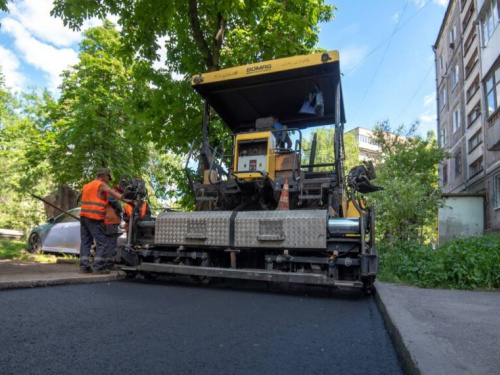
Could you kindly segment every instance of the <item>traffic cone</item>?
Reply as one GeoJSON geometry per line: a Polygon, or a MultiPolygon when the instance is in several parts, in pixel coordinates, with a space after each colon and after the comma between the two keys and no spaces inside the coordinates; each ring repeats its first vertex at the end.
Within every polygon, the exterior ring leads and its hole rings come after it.
{"type": "Polygon", "coordinates": [[[278,204],[278,206],[276,210],[289,210],[289,186],[288,179],[285,179],[280,198],[278,204]]]}

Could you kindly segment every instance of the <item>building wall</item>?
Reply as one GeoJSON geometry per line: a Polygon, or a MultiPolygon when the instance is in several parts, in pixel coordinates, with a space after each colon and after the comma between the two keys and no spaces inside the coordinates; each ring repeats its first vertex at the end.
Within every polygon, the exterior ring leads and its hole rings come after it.
{"type": "MultiPolygon", "coordinates": [[[[500,15],[500,0],[450,0],[434,49],[436,58],[436,80],[438,103],[438,135],[441,145],[449,151],[451,158],[443,162],[439,170],[443,193],[478,193],[485,194],[485,231],[500,231],[500,109],[492,113],[488,109],[488,103],[486,99],[486,84],[498,67],[498,77],[500,81],[500,30],[498,16],[492,24],[489,10],[495,5],[500,15]],[[460,126],[457,126],[457,113],[460,113],[460,126]],[[486,22],[487,38],[483,36],[486,22]],[[443,91],[447,93],[443,99],[443,91]]],[[[497,89],[500,102],[500,84],[497,89]]]]}
{"type": "Polygon", "coordinates": [[[438,231],[439,245],[456,237],[480,235],[484,232],[484,214],[483,210],[484,204],[484,197],[480,196],[452,196],[444,197],[444,207],[439,210],[438,217],[438,231]]]}
{"type": "Polygon", "coordinates": [[[362,127],[358,127],[348,132],[349,133],[354,133],[355,137],[358,142],[358,145],[360,153],[360,161],[369,160],[375,161],[379,159],[380,148],[375,142],[374,137],[374,133],[370,130],[362,127]]]}
{"type": "Polygon", "coordinates": [[[482,73],[484,130],[485,143],[484,164],[486,203],[489,208],[486,213],[486,231],[500,231],[500,57],[500,0],[489,0],[478,2],[478,19],[481,47],[481,69],[482,73]],[[491,95],[488,95],[488,87],[492,82],[497,86],[493,88],[495,101],[492,106],[491,95]]]}

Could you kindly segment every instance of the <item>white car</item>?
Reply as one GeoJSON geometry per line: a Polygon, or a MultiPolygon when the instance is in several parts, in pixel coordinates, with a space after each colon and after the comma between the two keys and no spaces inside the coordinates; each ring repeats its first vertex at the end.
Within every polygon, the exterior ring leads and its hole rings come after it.
{"type": "MultiPolygon", "coordinates": [[[[49,219],[47,223],[32,229],[28,237],[28,252],[37,253],[41,251],[61,253],[76,254],[80,254],[80,221],[67,214],[63,213],[56,217],[49,219]]],[[[80,213],[80,208],[74,208],[67,211],[78,218],[80,213]]],[[[118,239],[118,244],[120,245],[126,242],[126,236],[124,232],[118,239]]]]}

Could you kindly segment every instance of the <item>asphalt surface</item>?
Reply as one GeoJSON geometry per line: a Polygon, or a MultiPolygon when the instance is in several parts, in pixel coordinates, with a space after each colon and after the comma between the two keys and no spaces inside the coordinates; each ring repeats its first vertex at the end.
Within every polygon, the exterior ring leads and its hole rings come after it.
{"type": "Polygon", "coordinates": [[[479,374],[483,375],[500,374],[500,292],[491,292],[427,289],[376,282],[377,301],[406,373],[412,374],[459,375],[479,374]]]}
{"type": "Polygon", "coordinates": [[[170,373],[170,368],[184,373],[215,373],[226,363],[234,373],[289,373],[292,368],[310,375],[311,369],[323,373],[399,373],[397,367],[382,370],[379,364],[394,364],[385,333],[379,332],[380,314],[391,338],[404,372],[408,374],[500,374],[500,293],[424,289],[377,282],[375,298],[350,299],[317,295],[298,291],[275,292],[250,286],[232,289],[216,286],[205,287],[163,282],[158,283],[112,282],[124,278],[116,273],[106,276],[83,276],[76,273],[76,265],[59,264],[51,265],[28,262],[0,261],[0,290],[0,305],[0,370],[1,374],[60,373],[80,373],[87,369],[103,373],[112,373],[150,370],[150,362],[157,360],[159,373],[170,373]],[[44,368],[29,358],[32,354],[46,356],[44,368]],[[85,284],[32,289],[11,289],[66,284],[85,284]],[[351,332],[352,321],[359,325],[360,332],[351,332]],[[108,344],[118,343],[120,349],[109,351],[108,344]],[[252,364],[250,357],[260,358],[259,365],[252,364]],[[242,337],[250,338],[246,344],[236,341],[242,337]],[[150,355],[148,342],[155,343],[150,355]],[[113,319],[117,316],[122,317],[126,311],[128,318],[113,319]],[[42,331],[35,335],[36,327],[41,327],[42,331]],[[305,332],[316,333],[314,337],[307,336],[305,332]],[[321,362],[320,368],[310,366],[321,362]],[[206,340],[210,345],[201,345],[206,340]]]}
{"type": "Polygon", "coordinates": [[[305,292],[282,293],[254,291],[240,288],[233,290],[226,287],[208,287],[160,282],[121,281],[45,288],[6,290],[0,292],[0,310],[2,314],[2,328],[0,332],[0,367],[2,374],[259,374],[403,374],[391,341],[384,327],[383,321],[373,298],[354,298],[311,297],[305,292]]]}

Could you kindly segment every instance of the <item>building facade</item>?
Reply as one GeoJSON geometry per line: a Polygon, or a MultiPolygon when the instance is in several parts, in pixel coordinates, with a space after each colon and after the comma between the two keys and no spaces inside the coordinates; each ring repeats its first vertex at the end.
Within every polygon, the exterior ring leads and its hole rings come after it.
{"type": "Polygon", "coordinates": [[[377,144],[375,140],[373,131],[362,127],[358,127],[346,132],[349,133],[353,133],[357,142],[359,150],[359,156],[360,162],[369,160],[376,161],[380,158],[380,154],[381,148],[377,144]]]}
{"type": "Polygon", "coordinates": [[[479,193],[484,195],[485,232],[500,232],[500,26],[499,22],[500,0],[450,0],[438,37],[434,46],[435,58],[438,130],[438,139],[441,145],[447,149],[451,158],[443,162],[439,171],[443,192],[447,194],[465,193],[469,194],[479,193]]]}

